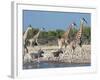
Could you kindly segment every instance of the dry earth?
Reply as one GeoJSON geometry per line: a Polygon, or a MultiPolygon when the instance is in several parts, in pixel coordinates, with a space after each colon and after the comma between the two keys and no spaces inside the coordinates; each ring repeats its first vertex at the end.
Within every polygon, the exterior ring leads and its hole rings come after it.
{"type": "Polygon", "coordinates": [[[59,57],[54,57],[52,53],[53,52],[57,51],[58,49],[58,47],[56,46],[47,46],[43,45],[45,46],[38,46],[32,47],[28,47],[29,53],[27,54],[25,54],[24,58],[24,62],[28,61],[32,61],[30,60],[34,61],[38,60],[37,59],[31,58],[30,54],[33,53],[37,53],[38,55],[38,50],[40,49],[44,51],[43,57],[38,59],[40,60],[41,61],[56,61],[68,63],[91,63],[91,45],[84,45],[81,47],[77,46],[74,51],[70,46],[68,46],[65,48],[63,48],[63,54],[60,54],[59,57]]]}

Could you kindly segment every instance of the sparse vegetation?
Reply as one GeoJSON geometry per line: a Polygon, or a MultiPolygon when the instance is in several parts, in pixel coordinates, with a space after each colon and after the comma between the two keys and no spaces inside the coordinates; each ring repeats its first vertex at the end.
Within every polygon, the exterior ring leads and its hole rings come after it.
{"type": "MultiPolygon", "coordinates": [[[[54,38],[54,40],[58,38],[60,36],[62,36],[65,31],[61,29],[55,29],[57,30],[47,31],[41,31],[41,34],[39,35],[39,39],[44,40],[42,39],[48,40],[48,42],[53,40],[54,38]]],[[[82,43],[85,44],[90,44],[91,42],[91,27],[84,26],[82,37],[82,43]]],[[[74,39],[76,34],[78,30],[79,29],[73,28],[69,34],[70,41],[71,40],[73,40],[74,39]]],[[[34,28],[33,29],[29,31],[28,36],[29,34],[28,39],[29,39],[33,37],[39,30],[40,29],[34,28]]],[[[33,27],[31,25],[28,26],[33,27]]],[[[40,42],[41,42],[41,41],[40,40],[40,42]]]]}

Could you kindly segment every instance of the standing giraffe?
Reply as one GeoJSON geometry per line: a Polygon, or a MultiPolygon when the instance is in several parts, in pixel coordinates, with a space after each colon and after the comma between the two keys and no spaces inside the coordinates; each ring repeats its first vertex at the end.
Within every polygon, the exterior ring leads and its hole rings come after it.
{"type": "Polygon", "coordinates": [[[42,30],[46,29],[45,28],[41,28],[35,36],[32,37],[34,38],[29,39],[30,45],[31,46],[32,46],[34,42],[34,46],[36,43],[36,45],[40,45],[38,43],[38,38],[42,30]]]}
{"type": "Polygon", "coordinates": [[[23,38],[24,48],[25,48],[27,53],[28,53],[28,49],[27,48],[26,43],[28,39],[28,34],[29,30],[32,30],[32,27],[30,25],[25,32],[23,36],[23,38]]]}
{"type": "Polygon", "coordinates": [[[76,40],[72,41],[71,45],[74,50],[77,45],[82,46],[82,36],[83,30],[84,22],[87,23],[87,22],[83,17],[80,21],[80,27],[77,33],[76,34],[75,39],[76,40]]]}
{"type": "Polygon", "coordinates": [[[58,42],[59,49],[60,49],[64,46],[62,45],[65,45],[65,48],[69,43],[69,34],[73,26],[77,26],[75,25],[77,24],[73,23],[69,26],[69,29],[61,36],[63,37],[59,37],[58,42]]]}

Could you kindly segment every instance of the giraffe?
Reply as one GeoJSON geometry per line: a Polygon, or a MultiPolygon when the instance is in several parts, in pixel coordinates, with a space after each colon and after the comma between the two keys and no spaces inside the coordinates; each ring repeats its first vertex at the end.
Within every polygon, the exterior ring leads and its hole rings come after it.
{"type": "Polygon", "coordinates": [[[87,21],[83,18],[81,19],[80,20],[80,27],[77,33],[76,32],[75,41],[74,39],[71,43],[72,48],[75,49],[75,48],[78,44],[81,48],[82,44],[82,36],[83,30],[84,22],[87,23],[87,21]]]}
{"type": "Polygon", "coordinates": [[[45,28],[41,28],[37,33],[34,37],[33,35],[33,38],[29,39],[30,45],[31,46],[33,46],[33,42],[34,44],[35,45],[39,45],[38,40],[38,38],[42,30],[45,30],[45,28]]]}
{"type": "Polygon", "coordinates": [[[69,26],[68,30],[60,37],[59,35],[58,41],[58,45],[60,50],[63,46],[64,44],[65,46],[66,47],[69,43],[69,34],[73,26],[76,26],[76,23],[74,22],[69,26]]]}
{"type": "Polygon", "coordinates": [[[28,34],[29,30],[32,30],[32,27],[30,25],[25,32],[23,36],[23,38],[24,48],[25,48],[27,53],[28,53],[28,49],[27,48],[26,43],[28,39],[28,34]]]}

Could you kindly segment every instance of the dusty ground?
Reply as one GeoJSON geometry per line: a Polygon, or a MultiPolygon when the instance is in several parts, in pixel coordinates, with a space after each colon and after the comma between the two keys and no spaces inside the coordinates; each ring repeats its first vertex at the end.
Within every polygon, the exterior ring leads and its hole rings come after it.
{"type": "MultiPolygon", "coordinates": [[[[29,55],[29,54],[33,53],[37,53],[39,49],[42,49],[44,52],[43,57],[38,59],[41,60],[39,61],[56,61],[68,63],[91,63],[91,45],[84,45],[81,47],[78,46],[78,48],[77,46],[75,50],[71,50],[73,49],[69,46],[68,46],[65,48],[63,48],[64,53],[59,55],[60,56],[55,58],[52,53],[53,52],[57,51],[58,49],[58,47],[56,46],[47,46],[43,45],[45,46],[38,46],[32,47],[28,47],[29,52],[28,55],[28,59],[29,57],[31,60],[31,57],[29,55]]],[[[32,59],[32,60],[32,61],[36,61],[37,59],[32,59]]]]}

